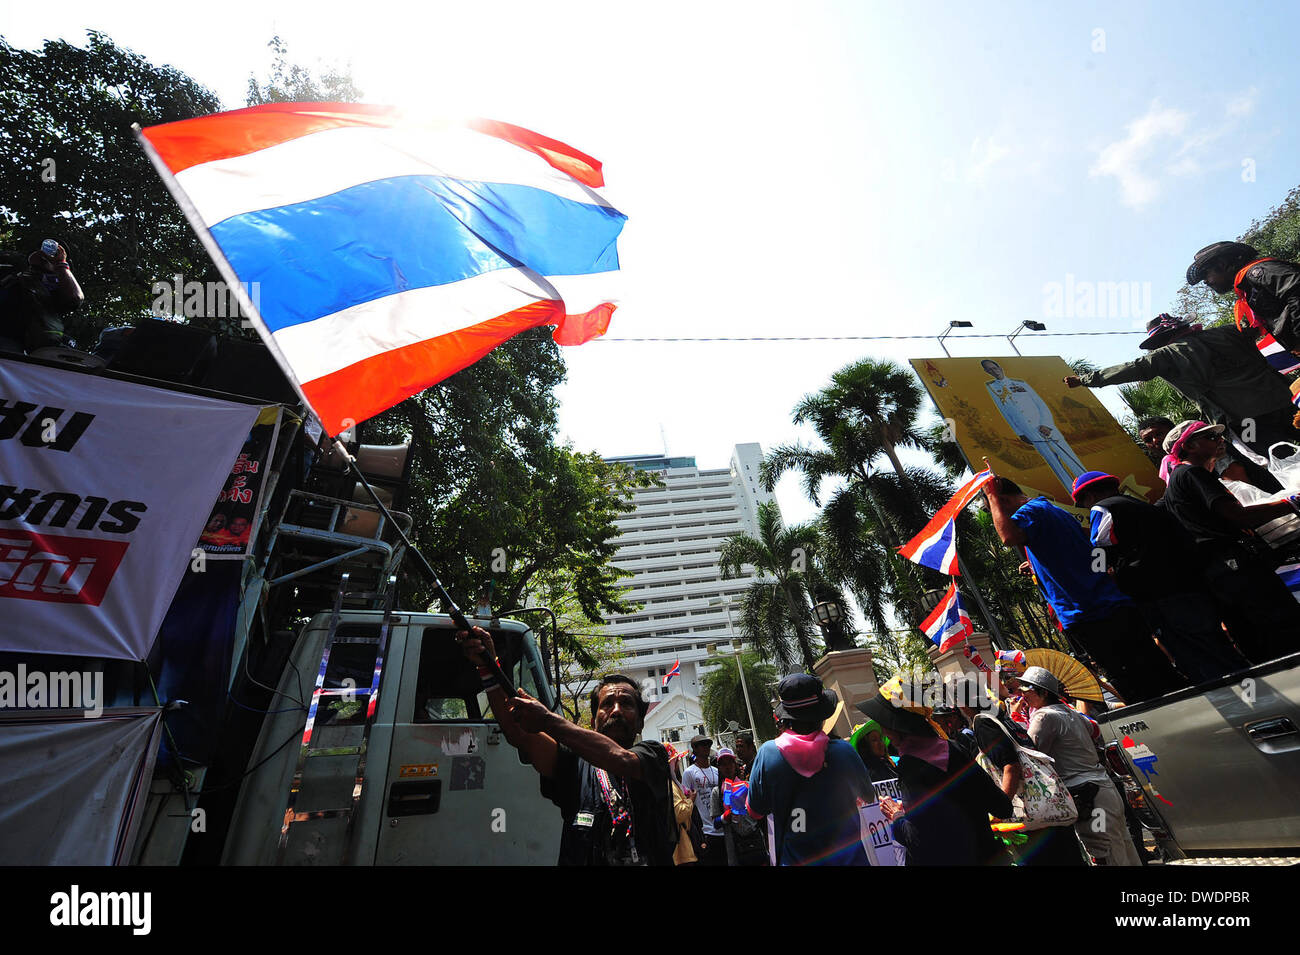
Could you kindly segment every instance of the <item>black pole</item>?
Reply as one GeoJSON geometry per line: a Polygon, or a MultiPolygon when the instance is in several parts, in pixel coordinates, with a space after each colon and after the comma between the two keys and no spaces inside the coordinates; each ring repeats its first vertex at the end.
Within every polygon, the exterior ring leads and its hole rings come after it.
{"type": "MultiPolygon", "coordinates": [[[[433,586],[449,608],[448,613],[457,627],[467,632],[472,630],[471,625],[441,582],[434,570],[414,544],[409,540],[359,468],[354,457],[348,452],[342,441],[333,437],[335,447],[347,462],[351,470],[405,547],[405,554],[413,555],[416,560],[416,567],[433,586]]],[[[495,659],[489,659],[488,665],[508,697],[516,696],[516,690],[495,659]]]]}

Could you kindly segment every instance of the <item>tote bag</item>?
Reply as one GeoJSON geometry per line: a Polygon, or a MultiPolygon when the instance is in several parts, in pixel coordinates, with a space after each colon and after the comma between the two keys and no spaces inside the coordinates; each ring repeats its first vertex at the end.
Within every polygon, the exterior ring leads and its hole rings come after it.
{"type": "MultiPolygon", "coordinates": [[[[1070,793],[1054,768],[1054,760],[1046,754],[1018,745],[996,718],[988,714],[980,714],[975,718],[990,720],[1015,750],[1021,766],[1023,779],[1021,790],[1011,798],[1015,820],[1024,823],[1025,832],[1073,824],[1078,819],[1078,812],[1070,793]]],[[[981,750],[977,756],[977,761],[997,784],[1001,785],[1002,770],[981,750]]]]}

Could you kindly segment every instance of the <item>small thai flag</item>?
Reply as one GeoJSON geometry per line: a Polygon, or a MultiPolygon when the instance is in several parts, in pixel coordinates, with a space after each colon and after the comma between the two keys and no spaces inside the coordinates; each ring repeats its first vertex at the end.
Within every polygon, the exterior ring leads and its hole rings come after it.
{"type": "Polygon", "coordinates": [[[723,818],[733,813],[745,814],[747,810],[748,784],[745,780],[737,779],[729,779],[723,781],[722,798],[724,809],[723,818]]]}
{"type": "Polygon", "coordinates": [[[1300,357],[1284,348],[1276,339],[1267,332],[1263,332],[1256,343],[1259,351],[1274,370],[1282,374],[1287,374],[1300,368],[1300,357]]]}
{"type": "Polygon", "coordinates": [[[898,549],[901,555],[914,563],[934,569],[951,576],[959,574],[955,541],[955,517],[970,504],[993,477],[991,471],[985,470],[980,472],[958,490],[949,502],[942,507],[913,539],[898,549]]]}
{"type": "Polygon", "coordinates": [[[973,634],[973,625],[971,619],[962,606],[954,579],[944,597],[926,619],[921,623],[920,628],[930,640],[938,646],[941,651],[946,651],[957,643],[973,634]]]}
{"type": "Polygon", "coordinates": [[[680,661],[679,659],[664,677],[662,684],[665,688],[668,684],[670,679],[675,676],[680,675],[680,661]]]}

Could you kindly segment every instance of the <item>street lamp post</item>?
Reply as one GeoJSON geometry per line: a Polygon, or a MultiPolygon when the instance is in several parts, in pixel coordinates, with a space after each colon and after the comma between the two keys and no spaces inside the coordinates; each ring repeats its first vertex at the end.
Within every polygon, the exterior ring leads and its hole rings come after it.
{"type": "Polygon", "coordinates": [[[1015,344],[1014,338],[1025,330],[1040,331],[1046,331],[1046,325],[1040,322],[1029,320],[1024,320],[1011,334],[1007,335],[1009,343],[1018,356],[1022,355],[1015,344]]]}
{"type": "Polygon", "coordinates": [[[946,356],[951,357],[944,343],[944,339],[956,328],[968,328],[973,327],[973,323],[968,321],[951,320],[948,327],[938,337],[938,341],[946,356]]]}
{"type": "Polygon", "coordinates": [[[842,611],[837,602],[828,600],[816,604],[813,609],[820,628],[829,649],[836,649],[831,646],[831,642],[835,637],[833,633],[834,626],[842,617],[842,611]]]}
{"type": "Polygon", "coordinates": [[[757,727],[748,694],[739,645],[735,638],[732,626],[731,613],[732,603],[728,599],[716,598],[710,601],[711,605],[723,605],[727,616],[728,635],[736,661],[751,732],[757,732],[757,727]]]}

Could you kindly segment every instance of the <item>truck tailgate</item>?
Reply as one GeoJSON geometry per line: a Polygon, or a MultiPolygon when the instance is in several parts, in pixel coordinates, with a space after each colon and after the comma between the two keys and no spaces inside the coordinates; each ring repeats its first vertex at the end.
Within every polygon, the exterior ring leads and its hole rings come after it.
{"type": "Polygon", "coordinates": [[[1101,726],[1106,737],[1118,741],[1150,803],[1161,815],[1184,852],[1246,852],[1253,849],[1293,849],[1300,846],[1300,657],[1300,653],[1194,688],[1107,714],[1101,726]]]}

